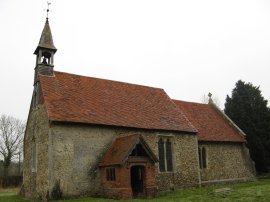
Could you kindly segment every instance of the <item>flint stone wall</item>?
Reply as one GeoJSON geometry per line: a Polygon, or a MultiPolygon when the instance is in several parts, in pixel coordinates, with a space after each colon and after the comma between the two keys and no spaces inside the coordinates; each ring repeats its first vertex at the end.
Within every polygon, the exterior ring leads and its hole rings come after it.
{"type": "Polygon", "coordinates": [[[157,165],[156,165],[157,184],[159,191],[165,191],[175,187],[190,186],[195,186],[199,184],[199,175],[197,149],[197,138],[195,135],[172,132],[149,131],[132,129],[127,129],[112,127],[95,126],[75,124],[53,124],[51,128],[49,143],[51,149],[49,151],[50,155],[49,162],[49,189],[51,190],[59,179],[61,189],[65,197],[69,197],[79,195],[99,195],[101,190],[100,185],[100,176],[98,164],[113,142],[117,137],[135,134],[142,135],[151,148],[154,153],[158,157],[157,143],[160,136],[171,136],[174,140],[173,150],[174,148],[175,172],[171,173],[160,173],[157,165]]]}
{"type": "Polygon", "coordinates": [[[136,134],[142,135],[154,153],[158,158],[158,141],[160,137],[168,137],[172,140],[173,146],[174,172],[159,172],[158,164],[155,165],[156,177],[156,181],[159,192],[170,190],[181,187],[192,186],[197,186],[201,183],[216,181],[229,180],[246,179],[254,177],[254,166],[250,158],[246,147],[242,144],[200,142],[199,145],[206,147],[207,155],[207,169],[200,170],[198,163],[198,144],[196,135],[174,132],[132,129],[127,129],[116,127],[97,126],[86,124],[49,123],[45,108],[42,104],[30,111],[24,142],[24,177],[23,181],[25,194],[26,198],[40,198],[45,200],[50,197],[55,184],[59,181],[61,190],[64,197],[73,197],[87,195],[100,195],[100,176],[98,164],[113,142],[117,137],[136,134]],[[37,172],[32,172],[31,163],[31,145],[34,138],[37,145],[37,172]]]}
{"type": "Polygon", "coordinates": [[[160,137],[166,137],[170,138],[173,144],[172,151],[173,149],[173,162],[174,172],[159,172],[159,168],[156,164],[156,174],[158,187],[159,191],[167,191],[182,187],[198,186],[200,183],[199,169],[198,158],[198,154],[197,136],[195,135],[180,133],[159,133],[159,132],[153,135],[145,134],[144,138],[155,154],[158,158],[158,142],[160,137]]]}
{"type": "Polygon", "coordinates": [[[113,142],[117,137],[136,134],[142,135],[154,153],[158,158],[158,141],[160,137],[168,137],[172,140],[173,146],[173,172],[159,172],[158,164],[155,165],[156,183],[160,192],[188,186],[197,186],[203,183],[209,183],[219,181],[246,179],[252,179],[255,175],[254,165],[244,144],[234,143],[218,143],[200,142],[199,145],[206,147],[207,155],[207,168],[199,170],[198,145],[197,135],[177,132],[171,132],[152,130],[126,129],[115,127],[96,126],[89,124],[81,124],[55,123],[49,121],[47,111],[45,107],[43,98],[41,95],[37,106],[31,108],[28,118],[24,141],[24,153],[23,186],[24,194],[28,198],[46,201],[50,198],[55,185],[59,183],[64,197],[73,197],[87,195],[101,195],[102,193],[100,186],[100,170],[98,166],[100,161],[113,142]],[[36,144],[37,166],[36,170],[32,170],[32,149],[33,141],[36,144]]]}
{"type": "Polygon", "coordinates": [[[219,181],[222,182],[230,181],[249,180],[254,179],[255,175],[255,171],[254,164],[250,157],[248,150],[244,143],[219,143],[203,142],[199,142],[199,146],[202,147],[202,146],[206,148],[207,160],[207,168],[201,169],[201,179],[203,184],[214,183],[219,181]]]}
{"type": "Polygon", "coordinates": [[[48,190],[49,192],[48,185],[48,142],[49,122],[47,118],[46,110],[44,106],[40,105],[39,106],[31,110],[29,114],[27,126],[24,139],[24,153],[23,176],[23,190],[25,197],[33,199],[39,199],[46,200],[48,196],[48,190]],[[32,144],[35,140],[37,151],[36,149],[37,161],[37,167],[36,172],[32,172],[32,144]]]}

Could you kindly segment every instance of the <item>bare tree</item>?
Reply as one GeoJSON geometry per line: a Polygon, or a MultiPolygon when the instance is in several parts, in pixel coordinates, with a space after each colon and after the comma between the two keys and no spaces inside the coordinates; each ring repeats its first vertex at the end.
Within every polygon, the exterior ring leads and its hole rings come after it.
{"type": "Polygon", "coordinates": [[[0,120],[0,157],[3,161],[3,165],[4,169],[3,177],[6,178],[8,175],[8,169],[11,162],[15,157],[21,153],[23,141],[23,137],[25,129],[25,122],[15,118],[11,116],[3,115],[1,115],[0,120]]]}

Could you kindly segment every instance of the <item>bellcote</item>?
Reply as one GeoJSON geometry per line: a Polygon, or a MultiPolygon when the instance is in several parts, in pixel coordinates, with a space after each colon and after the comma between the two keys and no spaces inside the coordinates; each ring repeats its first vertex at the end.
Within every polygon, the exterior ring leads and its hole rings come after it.
{"type": "Polygon", "coordinates": [[[57,50],[55,46],[54,46],[51,30],[49,25],[49,21],[47,17],[46,20],[46,21],[42,32],[38,46],[35,51],[34,54],[38,54],[38,50],[41,49],[46,49],[51,50],[55,53],[57,50]]]}
{"type": "Polygon", "coordinates": [[[36,60],[35,75],[34,83],[36,83],[38,75],[44,75],[53,76],[54,59],[54,55],[57,50],[55,46],[54,47],[53,39],[50,27],[48,18],[46,18],[46,20],[38,45],[34,52],[36,56],[36,60]]]}

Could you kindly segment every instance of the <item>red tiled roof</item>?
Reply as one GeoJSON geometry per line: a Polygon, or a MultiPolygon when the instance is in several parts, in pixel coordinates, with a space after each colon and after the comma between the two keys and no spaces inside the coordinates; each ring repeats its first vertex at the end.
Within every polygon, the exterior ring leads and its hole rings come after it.
{"type": "Polygon", "coordinates": [[[137,135],[130,135],[128,136],[120,137],[116,139],[108,151],[107,151],[99,165],[101,166],[120,165],[124,164],[133,150],[135,148],[136,144],[140,143],[143,144],[146,149],[150,159],[151,159],[155,162],[159,161],[158,160],[157,158],[151,150],[150,148],[141,136],[137,135]]]}
{"type": "Polygon", "coordinates": [[[210,104],[202,104],[182,101],[174,100],[177,106],[184,112],[187,117],[196,128],[198,131],[198,139],[202,141],[217,141],[240,142],[246,142],[243,136],[239,134],[239,131],[232,126],[222,115],[215,107],[210,104]]]}
{"type": "Polygon", "coordinates": [[[40,76],[41,89],[45,104],[47,108],[49,119],[53,121],[83,123],[100,124],[105,125],[149,129],[155,129],[179,131],[192,132],[196,132],[196,130],[191,124],[180,109],[174,103],[168,96],[163,89],[149,87],[108,80],[82,76],[59,72],[54,72],[55,76],[40,76]]]}

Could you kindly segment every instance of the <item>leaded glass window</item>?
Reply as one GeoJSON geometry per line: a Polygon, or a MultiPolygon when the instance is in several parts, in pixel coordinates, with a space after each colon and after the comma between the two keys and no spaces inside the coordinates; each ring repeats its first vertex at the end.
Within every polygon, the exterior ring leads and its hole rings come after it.
{"type": "Polygon", "coordinates": [[[173,154],[172,143],[170,139],[171,138],[166,139],[162,138],[160,138],[158,142],[159,161],[159,168],[160,172],[172,172],[173,170],[173,154]]]}

